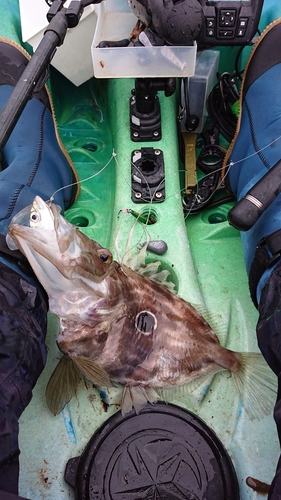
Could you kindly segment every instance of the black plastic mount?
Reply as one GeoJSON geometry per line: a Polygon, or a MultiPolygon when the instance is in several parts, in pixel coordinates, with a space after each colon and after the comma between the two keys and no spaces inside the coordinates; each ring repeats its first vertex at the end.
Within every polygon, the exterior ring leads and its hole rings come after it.
{"type": "Polygon", "coordinates": [[[156,92],[163,90],[166,97],[170,96],[175,92],[176,84],[176,80],[173,78],[139,78],[135,80],[135,87],[132,91],[132,96],[130,100],[130,122],[131,140],[135,142],[146,141],[156,141],[160,140],[162,136],[161,127],[161,113],[159,99],[156,92]]]}
{"type": "Polygon", "coordinates": [[[132,196],[132,201],[136,203],[159,203],[165,201],[165,177],[163,152],[159,149],[149,148],[142,148],[132,152],[131,159],[132,196]]]}

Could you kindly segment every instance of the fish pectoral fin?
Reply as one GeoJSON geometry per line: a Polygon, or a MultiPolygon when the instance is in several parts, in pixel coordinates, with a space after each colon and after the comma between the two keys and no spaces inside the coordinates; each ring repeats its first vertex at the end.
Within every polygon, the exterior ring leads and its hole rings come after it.
{"type": "Polygon", "coordinates": [[[255,419],[260,420],[266,415],[272,413],[274,405],[276,401],[277,387],[277,378],[273,371],[268,366],[261,353],[242,353],[242,364],[240,368],[237,372],[231,372],[234,383],[243,402],[244,407],[247,414],[251,420],[255,419]]]}
{"type": "Polygon", "coordinates": [[[105,371],[101,368],[91,359],[85,356],[74,356],[70,358],[76,365],[87,380],[98,386],[105,387],[112,387],[112,384],[108,375],[105,371]]]}
{"type": "Polygon", "coordinates": [[[142,385],[135,386],[131,386],[129,385],[124,387],[122,397],[121,407],[121,411],[123,416],[129,412],[134,408],[137,414],[141,411],[141,410],[148,402],[152,404],[157,401],[158,395],[154,389],[150,387],[140,386],[142,385]]]}
{"type": "Polygon", "coordinates": [[[47,405],[52,413],[56,415],[62,411],[64,407],[76,393],[80,378],[79,371],[69,356],[64,355],[60,360],[53,372],[50,378],[45,392],[47,405]]]}

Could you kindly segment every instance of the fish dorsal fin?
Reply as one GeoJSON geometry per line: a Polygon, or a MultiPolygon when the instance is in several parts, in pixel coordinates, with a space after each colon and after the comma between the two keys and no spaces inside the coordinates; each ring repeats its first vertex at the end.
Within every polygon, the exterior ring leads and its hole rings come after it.
{"type": "Polygon", "coordinates": [[[124,264],[131,269],[137,272],[139,272],[140,267],[145,267],[146,251],[147,245],[145,245],[135,253],[131,256],[131,251],[127,250],[122,260],[123,265],[124,264]]]}
{"type": "Polygon", "coordinates": [[[87,379],[94,384],[98,386],[105,387],[111,387],[112,384],[108,375],[104,370],[97,365],[94,361],[87,357],[83,356],[72,356],[71,358],[73,362],[74,362],[81,372],[85,377],[87,379]]]}
{"type": "Polygon", "coordinates": [[[129,242],[131,245],[131,229],[127,245],[125,254],[122,260],[122,263],[134,271],[139,273],[141,275],[148,278],[166,288],[171,292],[175,293],[175,284],[170,280],[168,280],[171,274],[168,270],[158,270],[161,265],[161,261],[153,261],[149,263],[146,263],[146,256],[147,246],[150,240],[148,233],[147,234],[147,242],[132,256],[128,244],[129,242]]]}
{"type": "Polygon", "coordinates": [[[121,406],[121,410],[123,416],[134,408],[137,414],[141,411],[141,410],[148,402],[152,404],[157,401],[158,395],[154,389],[150,387],[145,387],[140,385],[138,386],[125,386],[123,390],[121,406]]]}
{"type": "Polygon", "coordinates": [[[162,269],[158,270],[161,265],[161,261],[156,261],[148,264],[144,266],[139,268],[137,272],[143,276],[144,276],[164,287],[168,289],[170,291],[174,293],[175,293],[175,285],[170,279],[168,282],[168,278],[172,275],[171,274],[168,270],[162,269]]]}
{"type": "Polygon", "coordinates": [[[215,312],[209,311],[204,304],[196,304],[190,303],[197,311],[207,322],[211,328],[217,336],[222,346],[225,346],[227,340],[228,332],[228,322],[223,320],[225,319],[219,314],[215,312]]]}
{"type": "Polygon", "coordinates": [[[47,385],[46,392],[46,402],[51,412],[55,415],[61,412],[66,404],[67,404],[76,393],[80,378],[79,371],[69,356],[64,355],[60,360],[53,372],[47,385]]]}
{"type": "MultiPolygon", "coordinates": [[[[169,270],[162,269],[158,270],[161,265],[161,261],[154,261],[147,264],[143,263],[140,265],[131,267],[131,265],[127,266],[133,270],[137,272],[142,276],[146,277],[171,291],[171,292],[175,293],[175,285],[172,281],[167,279],[172,275],[169,270]]],[[[142,247],[146,249],[146,246],[142,247]]]]}
{"type": "Polygon", "coordinates": [[[256,419],[259,420],[273,411],[273,408],[276,401],[277,385],[277,378],[273,371],[268,366],[261,353],[242,353],[242,365],[239,371],[235,372],[231,372],[232,377],[239,394],[242,400],[246,412],[250,420],[256,419]]]}

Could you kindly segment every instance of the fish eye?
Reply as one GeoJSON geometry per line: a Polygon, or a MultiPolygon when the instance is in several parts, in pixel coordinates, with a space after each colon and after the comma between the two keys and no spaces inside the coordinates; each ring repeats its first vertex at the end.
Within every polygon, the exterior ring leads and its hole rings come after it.
{"type": "Polygon", "coordinates": [[[32,212],[30,216],[30,221],[34,223],[38,222],[40,218],[38,213],[36,212],[32,212]]]}
{"type": "Polygon", "coordinates": [[[109,256],[105,254],[101,254],[100,257],[101,260],[105,262],[108,260],[109,256]]]}
{"type": "Polygon", "coordinates": [[[112,262],[112,255],[110,251],[106,249],[100,249],[99,251],[98,249],[98,254],[101,260],[106,263],[108,264],[112,262]]]}

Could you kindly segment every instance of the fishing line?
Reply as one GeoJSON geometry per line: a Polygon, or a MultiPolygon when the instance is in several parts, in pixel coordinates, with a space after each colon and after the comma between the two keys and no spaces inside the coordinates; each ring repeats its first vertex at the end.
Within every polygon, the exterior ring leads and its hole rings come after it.
{"type": "MultiPolygon", "coordinates": [[[[81,180],[71,183],[60,188],[53,193],[48,202],[53,202],[55,195],[63,189],[84,183],[92,179],[102,173],[112,161],[114,159],[119,171],[128,187],[131,189],[131,183],[122,172],[117,158],[117,154],[114,149],[111,156],[107,163],[97,172],[81,180]]],[[[281,139],[281,134],[279,136],[263,147],[256,151],[242,158],[235,161],[231,161],[226,165],[215,170],[205,175],[206,178],[216,172],[225,170],[220,182],[218,186],[221,186],[232,167],[244,161],[254,157],[260,153],[273,145],[281,139]]],[[[146,228],[149,223],[149,217],[153,211],[152,204],[156,193],[163,181],[163,179],[156,187],[153,192],[141,170],[132,162],[131,163],[137,170],[145,182],[149,192],[150,198],[150,202],[146,203],[144,199],[143,201],[148,207],[146,223],[142,220],[138,221],[138,217],[136,217],[136,221],[144,228],[144,236],[147,232],[146,228]]],[[[192,206],[183,218],[185,219],[191,215],[192,206]]],[[[167,197],[166,200],[175,195],[175,193],[167,197]]],[[[130,213],[130,209],[124,209],[125,212],[130,213]]],[[[133,248],[138,245],[142,238],[140,238],[139,242],[134,245],[133,248]]],[[[182,188],[179,192],[183,192],[186,188],[182,188]]],[[[198,194],[198,182],[197,184],[197,196],[198,194]]],[[[143,213],[139,215],[143,218],[143,213]]],[[[164,182],[166,179],[166,174],[165,176],[164,182]]]]}
{"type": "MultiPolygon", "coordinates": [[[[246,160],[253,158],[261,152],[265,150],[270,147],[281,139],[281,135],[280,135],[262,148],[235,161],[231,161],[224,166],[220,167],[205,175],[206,178],[212,175],[217,172],[224,172],[218,185],[218,188],[222,186],[231,168],[236,165],[246,160]]],[[[150,201],[148,205],[148,218],[150,215],[152,210],[152,205],[155,193],[161,184],[162,180],[159,184],[155,189],[153,193],[147,182],[147,179],[136,165],[132,163],[136,168],[146,184],[150,194],[150,201]]],[[[184,219],[190,216],[190,213],[194,205],[194,203],[186,214],[185,213],[184,219]]],[[[127,180],[123,174],[121,174],[129,187],[131,188],[130,184],[127,180]]],[[[146,227],[148,224],[148,220],[145,224],[143,221],[138,221],[146,227]]],[[[174,194],[169,195],[171,196],[166,196],[166,200],[174,196],[174,194]]],[[[198,183],[196,184],[197,190],[197,195],[199,194],[198,183]]],[[[212,198],[212,194],[206,201],[210,200],[212,198]]],[[[186,189],[184,188],[180,190],[182,192],[186,189]]],[[[116,163],[118,164],[117,158],[115,158],[116,163]]],[[[166,181],[166,174],[165,179],[166,181]]]]}
{"type": "MultiPolygon", "coordinates": [[[[129,248],[128,249],[128,244],[131,240],[131,231],[133,231],[138,221],[142,228],[143,228],[143,226],[138,220],[138,218],[135,218],[134,223],[129,234],[126,245],[125,252],[121,258],[121,256],[119,251],[117,239],[118,237],[118,230],[117,235],[114,244],[115,244],[115,248],[118,258],[118,262],[123,262],[126,256],[136,247],[137,247],[142,238],[142,236],[140,237],[139,242],[129,248]]],[[[127,178],[123,173],[117,158],[116,154],[114,158],[119,173],[120,173],[123,179],[129,188],[131,189],[131,184],[127,179],[127,178]]],[[[124,209],[119,210],[117,218],[118,217],[119,219],[120,214],[123,213],[128,213],[128,209],[124,208],[124,209]]]]}
{"type": "MultiPolygon", "coordinates": [[[[145,227],[148,225],[148,219],[150,216],[152,207],[151,206],[152,201],[148,204],[149,209],[146,220],[144,221],[141,220],[142,214],[139,214],[139,216],[136,216],[131,231],[133,231],[137,223],[140,225],[143,231],[138,241],[133,245],[129,249],[127,245],[126,246],[125,252],[122,258],[122,262],[125,258],[133,249],[138,247],[141,241],[145,236],[147,241],[148,239],[149,234],[145,227]]],[[[115,161],[118,168],[118,172],[120,173],[128,187],[131,189],[131,184],[123,174],[118,161],[117,157],[115,157],[115,161]]],[[[145,177],[140,170],[140,175],[142,175],[144,180],[147,184],[147,187],[152,200],[153,199],[150,188],[145,177]]],[[[131,209],[126,208],[119,210],[118,216],[119,218],[120,213],[130,213],[131,209]]],[[[138,167],[131,161],[131,165],[133,165],[139,171],[138,167]]],[[[131,233],[128,238],[131,240],[131,233]]],[[[130,243],[127,240],[127,244],[130,243]]],[[[136,213],[138,212],[132,211],[136,213]]],[[[118,249],[116,249],[118,253],[118,249]]],[[[145,200],[144,201],[145,204],[145,200]]]]}
{"type": "MultiPolygon", "coordinates": [[[[142,198],[140,198],[147,207],[147,211],[145,215],[129,208],[124,208],[118,211],[118,218],[120,215],[120,213],[131,213],[135,217],[135,221],[133,225],[131,230],[133,231],[137,223],[141,226],[142,230],[143,230],[141,235],[136,243],[130,247],[126,246],[125,252],[122,258],[122,260],[135,248],[139,248],[141,241],[145,238],[148,244],[150,237],[147,226],[156,223],[156,219],[152,224],[151,219],[153,215],[153,208],[152,204],[155,197],[155,194],[163,183],[162,179],[157,186],[152,190],[148,183],[146,177],[143,173],[135,163],[131,161],[131,165],[134,166],[146,185],[149,193],[150,199],[149,203],[142,198]]],[[[127,185],[131,189],[131,184],[123,174],[118,161],[117,157],[114,157],[119,172],[127,185]]],[[[116,249],[119,254],[117,247],[116,249]]],[[[131,236],[128,237],[131,239],[131,236]]]]}
{"type": "MultiPolygon", "coordinates": [[[[224,169],[224,173],[218,185],[218,188],[222,186],[231,168],[236,165],[257,155],[261,152],[270,147],[281,139],[281,135],[280,135],[268,144],[254,152],[242,158],[235,161],[231,161],[227,164],[205,175],[204,178],[206,178],[210,175],[219,171],[223,171],[224,169]]],[[[185,215],[185,219],[190,216],[190,214],[195,202],[194,202],[187,213],[185,215]]],[[[206,203],[212,198],[212,194],[210,197],[206,199],[206,203]]],[[[197,196],[198,194],[198,183],[196,184],[197,188],[197,196]]],[[[181,192],[182,192],[186,189],[182,187],[181,192]]]]}
{"type": "MultiPolygon", "coordinates": [[[[237,163],[232,161],[230,163],[225,166],[222,166],[216,169],[215,169],[211,172],[207,173],[204,177],[204,179],[208,178],[208,176],[211,176],[216,173],[221,172],[224,170],[224,174],[221,177],[216,188],[216,191],[223,187],[224,187],[224,182],[230,170],[230,169],[237,163]]],[[[197,182],[196,186],[197,188],[197,192],[194,197],[195,199],[189,210],[185,215],[185,219],[190,215],[195,204],[195,203],[198,199],[199,191],[199,186],[197,182]]],[[[205,199],[205,205],[208,205],[208,203],[213,197],[214,193],[212,193],[209,197],[205,199]]],[[[181,190],[182,191],[185,189],[181,190]]]]}
{"type": "Polygon", "coordinates": [[[68,184],[56,190],[52,195],[48,201],[51,203],[54,201],[54,196],[59,192],[67,188],[72,187],[76,185],[79,185],[90,180],[98,175],[104,171],[111,162],[113,158],[114,158],[118,155],[116,154],[114,150],[114,148],[111,156],[107,163],[97,172],[88,177],[81,180],[79,180],[73,183],[68,184]]]}

